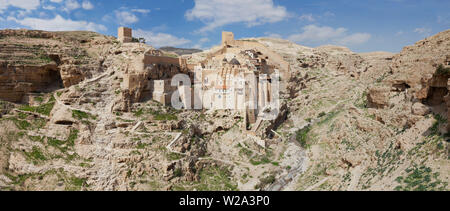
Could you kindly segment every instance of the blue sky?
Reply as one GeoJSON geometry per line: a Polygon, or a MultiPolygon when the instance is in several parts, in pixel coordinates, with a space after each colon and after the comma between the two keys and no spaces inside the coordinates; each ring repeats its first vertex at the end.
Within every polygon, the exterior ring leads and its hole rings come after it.
{"type": "Polygon", "coordinates": [[[206,49],[219,43],[222,30],[233,31],[237,38],[254,37],[273,37],[287,39],[302,45],[312,47],[329,44],[346,46],[356,52],[382,51],[399,52],[403,47],[444,30],[450,29],[450,0],[444,0],[96,0],[0,0],[0,28],[23,28],[55,31],[64,30],[89,30],[115,36],[120,25],[134,28],[134,37],[145,37],[149,44],[156,46],[171,46],[206,49]]]}

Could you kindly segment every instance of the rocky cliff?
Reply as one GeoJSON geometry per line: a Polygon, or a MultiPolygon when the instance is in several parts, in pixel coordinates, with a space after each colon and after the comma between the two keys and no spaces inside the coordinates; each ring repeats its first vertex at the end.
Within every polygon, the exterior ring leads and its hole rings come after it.
{"type": "Polygon", "coordinates": [[[96,73],[103,71],[103,63],[105,54],[113,43],[113,39],[93,32],[52,32],[21,30],[0,30],[0,98],[15,102],[19,102],[23,101],[26,94],[33,92],[48,92],[60,88],[69,87],[80,82],[96,73]]]}

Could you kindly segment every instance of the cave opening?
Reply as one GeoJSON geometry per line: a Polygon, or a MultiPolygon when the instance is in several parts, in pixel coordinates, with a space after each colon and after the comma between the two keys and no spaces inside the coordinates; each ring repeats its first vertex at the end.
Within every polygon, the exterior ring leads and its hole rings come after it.
{"type": "Polygon", "coordinates": [[[423,103],[429,106],[436,106],[445,103],[444,97],[448,94],[448,89],[445,87],[430,87],[427,100],[426,98],[423,103]]]}
{"type": "Polygon", "coordinates": [[[406,90],[411,88],[411,86],[409,84],[405,83],[402,83],[398,84],[393,84],[393,87],[397,89],[395,90],[398,92],[404,92],[406,90]]]}
{"type": "Polygon", "coordinates": [[[75,123],[74,122],[66,120],[63,120],[55,122],[55,124],[62,125],[71,126],[75,123]]]}
{"type": "Polygon", "coordinates": [[[49,93],[60,89],[64,88],[63,81],[60,72],[57,68],[49,67],[42,72],[41,77],[42,82],[41,84],[36,91],[39,92],[49,93]]]}

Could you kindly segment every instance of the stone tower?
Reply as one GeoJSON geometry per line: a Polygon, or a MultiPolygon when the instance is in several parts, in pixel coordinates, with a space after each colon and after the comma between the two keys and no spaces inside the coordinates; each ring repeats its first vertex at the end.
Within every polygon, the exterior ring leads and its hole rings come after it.
{"type": "Polygon", "coordinates": [[[222,33],[222,44],[225,45],[223,44],[229,45],[233,44],[234,40],[234,34],[232,32],[228,32],[224,31],[222,33]]]}
{"type": "Polygon", "coordinates": [[[132,41],[132,30],[131,28],[123,27],[119,27],[118,30],[118,40],[123,43],[133,42],[132,41]]]}

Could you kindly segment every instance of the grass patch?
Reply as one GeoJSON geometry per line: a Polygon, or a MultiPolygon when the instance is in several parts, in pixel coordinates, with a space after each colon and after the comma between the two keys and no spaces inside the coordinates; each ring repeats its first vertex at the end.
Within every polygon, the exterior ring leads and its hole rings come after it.
{"type": "Polygon", "coordinates": [[[261,189],[268,185],[273,184],[275,181],[275,175],[271,174],[273,175],[270,175],[266,177],[261,179],[259,183],[256,186],[255,184],[255,189],[261,189]]]}
{"type": "Polygon", "coordinates": [[[204,168],[199,172],[200,178],[200,184],[196,185],[195,188],[199,191],[238,191],[237,186],[238,187],[237,183],[231,179],[231,173],[228,167],[220,167],[216,166],[218,167],[208,167],[204,168]]]}
{"type": "Polygon", "coordinates": [[[67,180],[67,185],[65,189],[65,190],[70,191],[79,191],[84,187],[89,187],[88,183],[87,185],[87,180],[86,178],[82,178],[72,177],[67,180]]]}
{"type": "Polygon", "coordinates": [[[445,68],[441,63],[437,68],[435,72],[435,75],[442,76],[450,77],[450,69],[449,67],[445,68]]]}
{"type": "Polygon", "coordinates": [[[430,135],[428,136],[433,136],[435,135],[440,136],[441,134],[439,130],[439,129],[441,125],[446,123],[448,121],[445,118],[438,114],[434,115],[434,117],[436,121],[437,122],[434,122],[432,126],[429,130],[430,130],[430,135]]]}
{"type": "Polygon", "coordinates": [[[48,103],[40,105],[35,107],[27,105],[20,107],[19,110],[38,113],[48,116],[49,116],[54,106],[55,102],[53,101],[49,101],[48,103]]]}
{"type": "Polygon", "coordinates": [[[92,119],[96,120],[97,117],[93,115],[87,113],[79,110],[72,110],[72,117],[79,120],[88,119],[92,119]]]}
{"type": "Polygon", "coordinates": [[[167,154],[166,155],[167,159],[171,161],[178,160],[186,156],[181,154],[175,153],[169,153],[167,154]]]}
{"type": "Polygon", "coordinates": [[[169,120],[178,120],[178,118],[175,114],[171,113],[162,113],[159,111],[154,111],[150,114],[152,114],[154,118],[154,120],[160,121],[169,120]]]}
{"type": "Polygon", "coordinates": [[[311,126],[307,126],[303,128],[298,130],[295,135],[296,140],[304,149],[309,148],[310,145],[308,143],[309,134],[311,130],[311,126]]]}
{"type": "Polygon", "coordinates": [[[323,119],[317,123],[320,126],[325,124],[329,122],[335,118],[339,113],[338,111],[333,111],[335,112],[331,112],[325,115],[323,119]]]}
{"type": "Polygon", "coordinates": [[[175,110],[170,110],[166,112],[160,110],[146,109],[141,108],[139,109],[132,114],[137,117],[142,117],[147,114],[152,115],[154,120],[159,121],[163,121],[178,120],[178,118],[175,110]]]}
{"type": "Polygon", "coordinates": [[[443,182],[439,180],[439,172],[433,173],[431,168],[424,166],[423,165],[419,167],[415,165],[406,169],[407,175],[404,177],[401,176],[396,178],[396,180],[400,185],[395,188],[395,190],[400,191],[443,191],[447,190],[448,182],[443,182]]]}
{"type": "Polygon", "coordinates": [[[24,152],[25,156],[30,160],[32,161],[34,165],[37,165],[40,161],[44,161],[48,160],[44,155],[40,148],[35,146],[34,145],[31,152],[24,152]]]}
{"type": "Polygon", "coordinates": [[[250,159],[250,163],[253,165],[258,166],[258,165],[262,165],[266,164],[271,163],[271,160],[267,157],[269,156],[258,156],[255,158],[250,159]]]}

